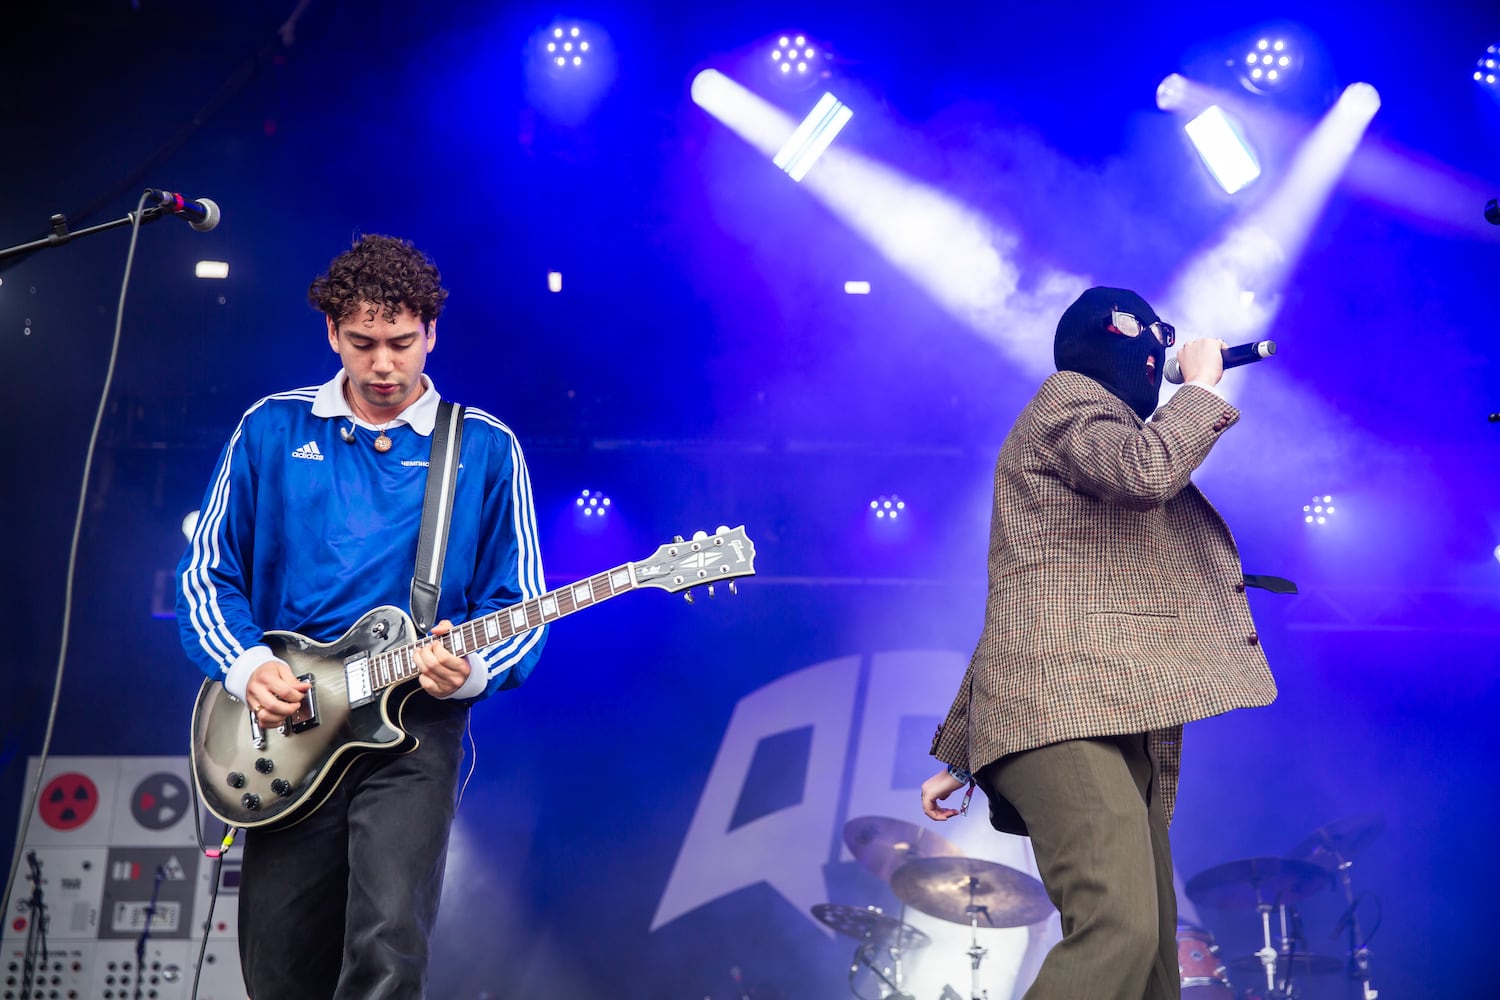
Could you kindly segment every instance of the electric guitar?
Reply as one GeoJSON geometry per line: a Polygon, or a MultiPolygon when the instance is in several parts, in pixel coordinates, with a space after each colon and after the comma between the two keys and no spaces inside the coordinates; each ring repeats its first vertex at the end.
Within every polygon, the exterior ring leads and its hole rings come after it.
{"type": "Polygon", "coordinates": [[[232,827],[292,826],[315,811],[329,796],[357,757],[374,752],[405,753],[416,748],[418,741],[399,726],[405,700],[420,689],[413,652],[426,643],[439,642],[457,656],[479,651],[605,600],[642,587],[655,587],[674,593],[707,584],[711,596],[716,583],[754,574],[755,549],[742,526],[661,545],[650,558],[618,567],[464,623],[440,637],[419,636],[407,613],[388,605],[366,612],[341,638],[322,644],[290,631],[268,631],[262,640],[309,688],[298,711],[276,728],[261,728],[246,704],[226,691],[219,680],[206,680],[196,700],[192,720],[191,770],[196,791],[210,813],[232,827]]]}

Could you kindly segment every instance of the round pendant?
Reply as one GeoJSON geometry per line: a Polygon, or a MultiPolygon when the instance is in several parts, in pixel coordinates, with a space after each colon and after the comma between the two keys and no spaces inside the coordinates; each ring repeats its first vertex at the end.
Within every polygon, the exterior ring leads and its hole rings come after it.
{"type": "Polygon", "coordinates": [[[392,446],[392,440],[382,431],[374,441],[374,448],[379,452],[384,453],[389,451],[392,446]]]}

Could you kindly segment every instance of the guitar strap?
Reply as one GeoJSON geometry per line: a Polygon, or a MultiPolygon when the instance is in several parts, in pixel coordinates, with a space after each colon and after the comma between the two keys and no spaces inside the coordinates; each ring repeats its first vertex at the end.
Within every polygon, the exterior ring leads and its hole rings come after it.
{"type": "Polygon", "coordinates": [[[440,400],[433,435],[416,561],[416,570],[412,583],[410,604],[414,622],[419,634],[424,636],[433,626],[440,594],[444,556],[455,494],[464,407],[445,400],[440,400]]]}

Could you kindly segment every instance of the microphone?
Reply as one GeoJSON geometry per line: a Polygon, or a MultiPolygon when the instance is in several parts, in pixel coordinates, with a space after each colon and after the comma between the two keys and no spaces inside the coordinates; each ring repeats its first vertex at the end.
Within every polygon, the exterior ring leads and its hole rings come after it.
{"type": "MultiPolygon", "coordinates": [[[[1223,367],[1228,369],[1259,361],[1275,354],[1277,349],[1274,341],[1264,340],[1222,349],[1223,367]]],[[[1177,357],[1175,355],[1164,365],[1164,376],[1167,381],[1176,384],[1181,384],[1184,380],[1177,357]]]]}
{"type": "Polygon", "coordinates": [[[182,215],[195,230],[202,232],[210,231],[218,225],[221,215],[219,207],[214,201],[207,199],[188,200],[179,194],[155,189],[148,189],[146,193],[148,205],[166,213],[182,215]]]}

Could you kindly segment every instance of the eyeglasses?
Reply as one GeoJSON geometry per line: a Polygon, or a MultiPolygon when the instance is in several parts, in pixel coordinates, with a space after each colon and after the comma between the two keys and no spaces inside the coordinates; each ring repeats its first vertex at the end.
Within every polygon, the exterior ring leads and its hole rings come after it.
{"type": "MultiPolygon", "coordinates": [[[[1134,315],[1116,310],[1111,312],[1110,319],[1106,326],[1108,331],[1132,338],[1139,336],[1144,327],[1134,315]]],[[[1170,347],[1175,344],[1175,327],[1162,321],[1157,321],[1144,328],[1150,331],[1163,346],[1170,347]]]]}

